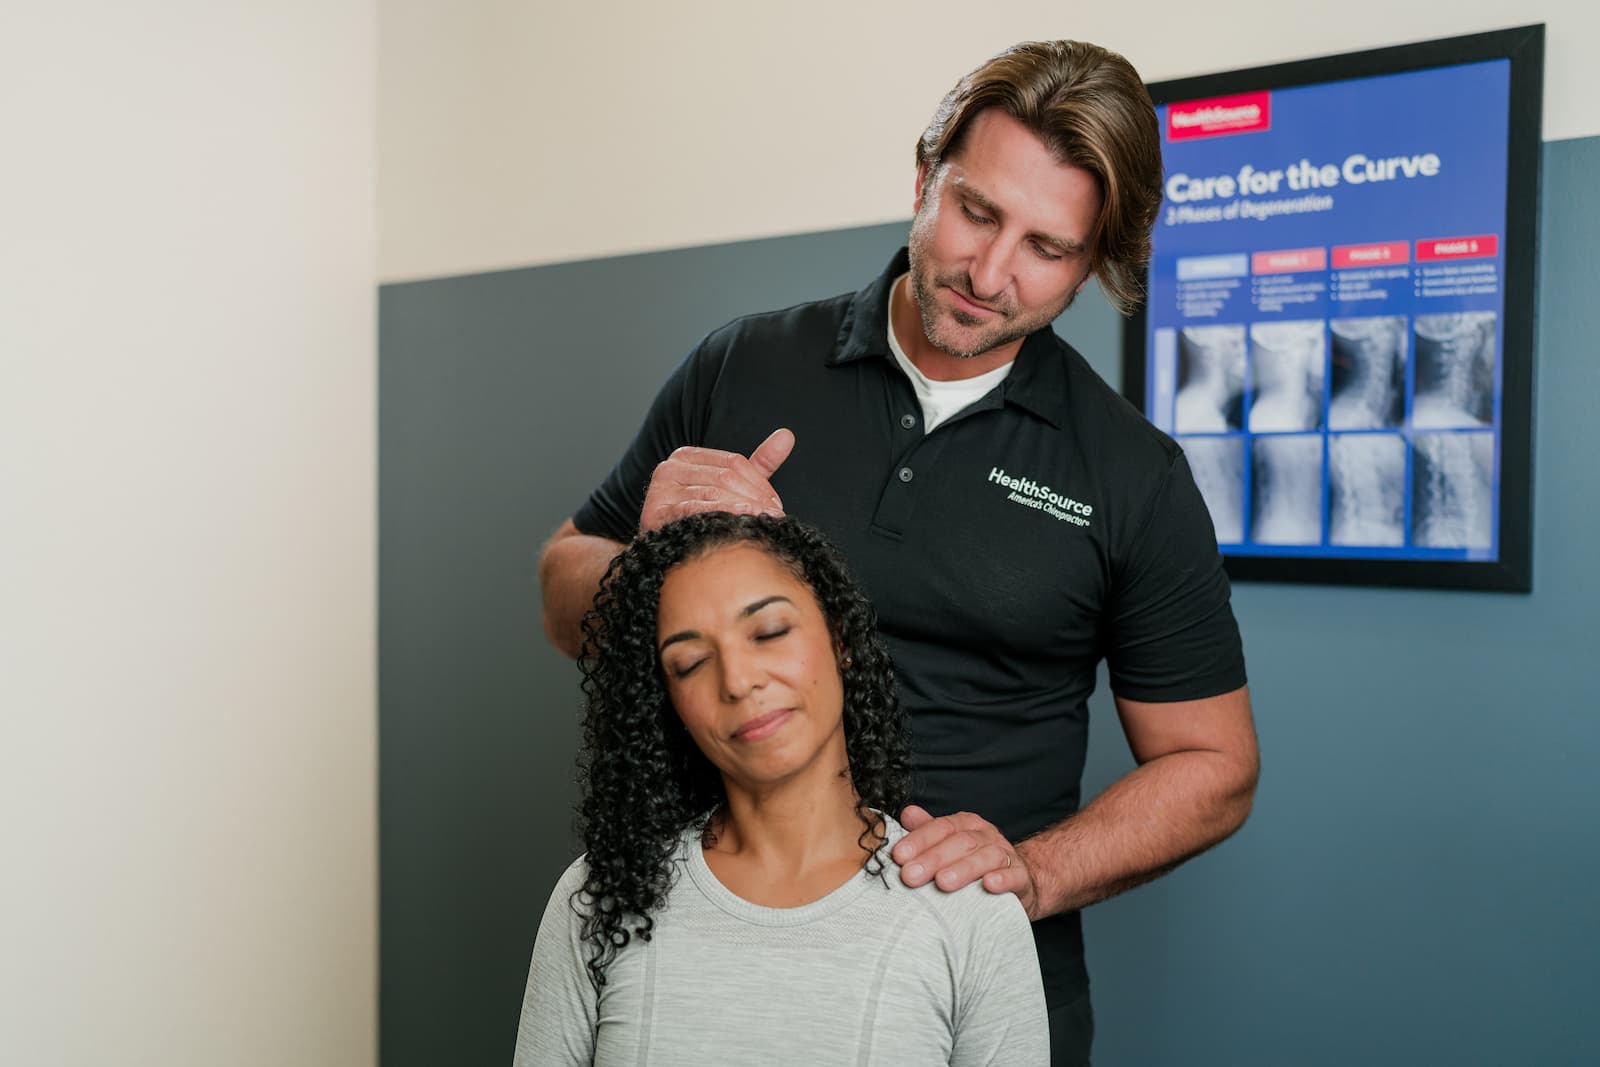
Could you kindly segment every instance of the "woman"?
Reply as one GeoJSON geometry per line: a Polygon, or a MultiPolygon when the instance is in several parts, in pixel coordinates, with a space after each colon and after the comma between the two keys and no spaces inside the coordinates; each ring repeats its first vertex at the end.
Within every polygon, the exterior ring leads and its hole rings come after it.
{"type": "Polygon", "coordinates": [[[586,1064],[1047,1064],[1045,1004],[1029,924],[1015,897],[989,895],[977,883],[953,894],[904,887],[888,851],[904,832],[890,815],[907,802],[910,740],[870,605],[854,585],[839,554],[814,530],[794,520],[712,513],[686,518],[636,540],[610,567],[585,626],[581,821],[588,852],[568,870],[550,897],[534,951],[519,1031],[517,1065],[586,1064]]]}

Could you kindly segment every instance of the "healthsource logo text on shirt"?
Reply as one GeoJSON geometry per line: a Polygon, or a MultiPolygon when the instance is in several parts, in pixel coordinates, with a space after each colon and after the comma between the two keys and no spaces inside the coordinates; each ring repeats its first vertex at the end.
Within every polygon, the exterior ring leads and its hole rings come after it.
{"type": "Polygon", "coordinates": [[[1054,491],[1047,485],[1040,484],[1026,477],[1009,476],[1002,468],[994,467],[988,475],[989,481],[1011,490],[1006,499],[1046,513],[1060,520],[1084,527],[1090,526],[1093,507],[1054,491]]]}

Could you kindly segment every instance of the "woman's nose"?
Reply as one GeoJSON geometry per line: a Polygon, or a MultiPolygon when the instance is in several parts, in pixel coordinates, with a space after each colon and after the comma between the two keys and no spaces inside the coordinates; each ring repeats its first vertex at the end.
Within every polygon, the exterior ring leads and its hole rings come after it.
{"type": "Polygon", "coordinates": [[[725,653],[721,659],[723,696],[726,701],[735,702],[744,698],[765,682],[765,675],[760,666],[757,657],[742,652],[731,654],[725,653]]]}

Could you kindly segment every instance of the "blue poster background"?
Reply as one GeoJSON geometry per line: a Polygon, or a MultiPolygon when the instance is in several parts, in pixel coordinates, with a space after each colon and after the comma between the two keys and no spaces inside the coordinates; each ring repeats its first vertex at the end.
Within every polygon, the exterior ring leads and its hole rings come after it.
{"type": "Polygon", "coordinates": [[[1316,557],[1491,560],[1497,558],[1501,340],[1510,62],[1495,61],[1271,91],[1269,128],[1170,141],[1167,106],[1159,107],[1168,194],[1155,230],[1147,318],[1147,413],[1183,444],[1214,518],[1224,553],[1316,557]],[[1385,247],[1400,259],[1335,268],[1335,249],[1346,246],[1385,247]],[[1259,175],[1279,171],[1274,192],[1252,192],[1205,179],[1239,179],[1245,166],[1259,175]],[[1263,253],[1304,252],[1296,259],[1265,260],[1263,253]],[[1454,238],[1437,259],[1427,257],[1435,242],[1454,238]]]}

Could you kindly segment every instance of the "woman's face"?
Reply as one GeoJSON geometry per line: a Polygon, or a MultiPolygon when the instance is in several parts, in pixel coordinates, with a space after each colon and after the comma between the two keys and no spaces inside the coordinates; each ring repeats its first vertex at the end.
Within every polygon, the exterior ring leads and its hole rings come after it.
{"type": "Polygon", "coordinates": [[[723,546],[669,571],[662,584],[658,614],[658,648],[668,694],[688,733],[729,784],[751,789],[791,781],[810,773],[835,778],[848,764],[842,721],[843,689],[833,637],[811,588],[764,550],[748,543],[723,546]]]}

